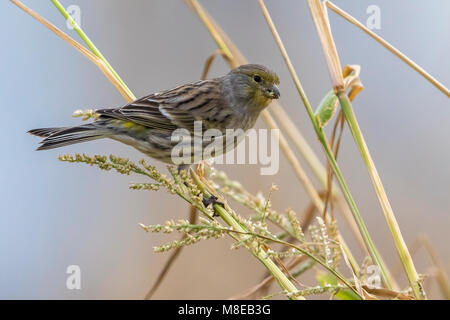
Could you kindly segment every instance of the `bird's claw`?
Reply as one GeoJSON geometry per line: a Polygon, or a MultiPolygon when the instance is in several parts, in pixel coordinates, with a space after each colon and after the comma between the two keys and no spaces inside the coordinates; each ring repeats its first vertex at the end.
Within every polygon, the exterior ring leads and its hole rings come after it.
{"type": "Polygon", "coordinates": [[[219,216],[217,213],[215,208],[214,207],[215,204],[219,205],[223,207],[224,207],[224,203],[217,201],[219,199],[215,196],[213,195],[208,198],[203,198],[202,202],[205,207],[207,207],[210,205],[212,205],[214,211],[213,216],[214,217],[219,216]]]}

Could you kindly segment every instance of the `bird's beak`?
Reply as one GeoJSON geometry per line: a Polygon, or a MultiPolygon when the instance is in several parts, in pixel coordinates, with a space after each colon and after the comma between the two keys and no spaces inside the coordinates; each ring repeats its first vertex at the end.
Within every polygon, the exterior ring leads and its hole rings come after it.
{"type": "Polygon", "coordinates": [[[278,99],[280,97],[280,93],[279,89],[275,84],[267,89],[267,94],[269,98],[274,99],[278,99]]]}

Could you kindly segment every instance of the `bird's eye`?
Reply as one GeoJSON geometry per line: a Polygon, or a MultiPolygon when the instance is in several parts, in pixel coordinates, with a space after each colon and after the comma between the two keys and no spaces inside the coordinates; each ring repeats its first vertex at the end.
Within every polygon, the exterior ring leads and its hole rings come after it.
{"type": "Polygon", "coordinates": [[[253,78],[254,81],[258,83],[261,82],[262,79],[261,78],[259,75],[254,75],[253,78]]]}

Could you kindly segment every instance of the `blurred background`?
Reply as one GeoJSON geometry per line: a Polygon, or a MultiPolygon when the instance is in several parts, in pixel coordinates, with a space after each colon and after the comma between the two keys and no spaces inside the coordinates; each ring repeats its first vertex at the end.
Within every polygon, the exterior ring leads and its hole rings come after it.
{"type": "MultiPolygon", "coordinates": [[[[157,192],[131,191],[127,185],[140,177],[121,175],[80,164],[58,162],[57,155],[69,153],[113,154],[137,160],[143,156],[133,149],[113,141],[101,140],[43,152],[35,152],[39,139],[25,133],[32,128],[77,124],[81,121],[70,116],[75,109],[116,107],[124,104],[123,98],[97,68],[78,52],[7,0],[0,4],[0,42],[4,44],[0,54],[1,75],[0,86],[2,114],[0,172],[0,298],[7,299],[142,299],[153,283],[169,255],[153,253],[153,246],[169,240],[165,235],[147,234],[137,225],[162,223],[168,219],[187,218],[188,210],[186,203],[162,190],[157,192]],[[81,290],[67,290],[66,285],[66,267],[77,264],[81,269],[81,290]]],[[[421,233],[427,234],[445,266],[449,271],[450,183],[450,104],[448,98],[373,40],[330,11],[330,21],[342,63],[362,65],[361,78],[365,88],[354,103],[355,111],[407,243],[412,244],[421,233]]],[[[183,1],[170,0],[88,1],[62,0],[64,7],[74,4],[81,8],[81,26],[137,97],[199,79],[205,60],[216,48],[205,28],[183,1]]],[[[336,4],[364,23],[368,17],[366,10],[369,5],[378,5],[381,11],[381,29],[375,31],[402,51],[448,87],[450,83],[450,1],[334,0],[336,4]]],[[[244,250],[230,250],[231,240],[209,240],[185,249],[155,296],[162,299],[228,298],[256,284],[264,273],[263,266],[244,250]]],[[[277,72],[281,80],[281,102],[322,160],[324,156],[305,111],[256,1],[210,0],[201,2],[235,43],[250,62],[264,64],[277,72]]],[[[266,4],[279,31],[311,102],[316,105],[331,87],[321,48],[305,0],[266,0],[266,4]]],[[[368,175],[350,135],[346,129],[339,158],[340,165],[376,244],[391,268],[398,268],[399,260],[368,175]]],[[[258,165],[220,165],[232,178],[251,177],[242,181],[250,191],[267,193],[274,182],[281,189],[273,195],[273,208],[281,211],[289,206],[300,213],[310,202],[286,160],[280,153],[280,172],[274,176],[260,176],[258,165]]],[[[76,33],[68,29],[63,18],[50,2],[24,0],[24,3],[78,40],[76,33]]],[[[429,257],[421,250],[414,257],[419,273],[427,273],[431,264],[429,257]]],[[[218,58],[211,70],[211,78],[228,72],[226,64],[218,58]]],[[[434,279],[427,284],[431,298],[441,298],[434,279]]],[[[361,263],[364,256],[350,234],[350,245],[361,263]]],[[[304,283],[314,285],[313,279],[305,278],[304,283]]],[[[347,231],[345,223],[340,223],[343,233],[347,231]]],[[[153,161],[162,171],[165,166],[153,161]]],[[[257,126],[264,128],[260,119],[257,126]]]]}

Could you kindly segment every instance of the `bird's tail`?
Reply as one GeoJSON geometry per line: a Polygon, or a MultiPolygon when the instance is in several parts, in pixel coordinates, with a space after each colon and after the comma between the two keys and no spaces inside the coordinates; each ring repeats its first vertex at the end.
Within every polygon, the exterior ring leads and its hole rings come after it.
{"type": "Polygon", "coordinates": [[[64,146],[88,141],[103,138],[106,136],[105,131],[92,124],[80,125],[82,126],[55,128],[43,128],[35,129],[28,131],[28,133],[45,138],[39,143],[41,144],[36,150],[45,150],[52,149],[64,146]]]}

